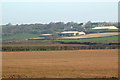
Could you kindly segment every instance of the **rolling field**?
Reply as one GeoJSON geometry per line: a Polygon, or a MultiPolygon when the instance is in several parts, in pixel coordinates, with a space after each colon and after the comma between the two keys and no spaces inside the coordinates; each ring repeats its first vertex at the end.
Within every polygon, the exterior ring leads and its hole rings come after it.
{"type": "Polygon", "coordinates": [[[26,41],[21,41],[9,43],[10,42],[4,42],[1,44],[0,45],[1,46],[78,46],[82,44],[63,44],[59,43],[62,41],[63,42],[82,42],[80,43],[84,42],[88,42],[101,43],[118,43],[118,40],[120,36],[109,36],[107,37],[101,37],[93,38],[79,39],[67,39],[63,40],[65,39],[61,40],[41,40],[35,41],[37,40],[30,41],[32,40],[28,41],[30,40],[26,41]]]}
{"type": "Polygon", "coordinates": [[[55,40],[58,41],[67,41],[65,42],[69,41],[73,41],[76,42],[74,41],[79,42],[92,42],[101,43],[105,43],[116,42],[117,44],[119,37],[120,36],[106,36],[108,37],[104,37],[90,38],[82,39],[78,39],[64,40],[55,40]]]}
{"type": "Polygon", "coordinates": [[[87,78],[106,77],[117,77],[118,71],[118,50],[116,49],[105,49],[103,50],[80,50],[70,51],[72,50],[64,51],[30,51],[24,52],[26,51],[20,52],[3,52],[3,77],[7,78],[8,77],[19,77],[26,78],[24,77],[31,78],[87,78]]]}
{"type": "Polygon", "coordinates": [[[18,34],[11,36],[3,36],[2,39],[3,41],[12,40],[22,40],[34,37],[38,37],[40,35],[36,34],[29,34],[25,33],[27,34],[23,33],[25,34],[20,33],[22,34],[18,34]]]}
{"type": "Polygon", "coordinates": [[[113,36],[118,35],[118,32],[112,32],[108,33],[100,33],[88,34],[79,36],[69,37],[62,37],[62,39],[78,39],[87,38],[91,38],[102,37],[113,36]]]}

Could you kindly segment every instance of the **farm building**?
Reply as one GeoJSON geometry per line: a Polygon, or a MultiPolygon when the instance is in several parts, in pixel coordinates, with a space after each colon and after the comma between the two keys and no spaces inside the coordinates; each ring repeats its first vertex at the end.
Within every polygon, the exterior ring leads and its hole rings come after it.
{"type": "Polygon", "coordinates": [[[113,26],[105,26],[103,27],[95,27],[91,29],[119,29],[117,27],[113,26]]]}
{"type": "Polygon", "coordinates": [[[85,35],[85,33],[84,32],[72,31],[65,31],[58,34],[61,36],[74,36],[81,35],[85,35]]]}
{"type": "Polygon", "coordinates": [[[52,34],[41,34],[40,37],[52,36],[52,34]]]}

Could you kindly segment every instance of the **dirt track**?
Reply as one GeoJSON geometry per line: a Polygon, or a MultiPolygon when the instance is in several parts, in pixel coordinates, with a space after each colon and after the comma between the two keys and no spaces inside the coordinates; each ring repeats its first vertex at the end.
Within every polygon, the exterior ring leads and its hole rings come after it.
{"type": "Polygon", "coordinates": [[[19,76],[24,78],[27,77],[38,78],[42,77],[57,78],[81,78],[86,77],[84,78],[93,77],[117,77],[118,65],[118,50],[116,49],[112,50],[83,50],[65,51],[40,51],[22,52],[3,52],[3,77],[9,77],[13,75],[19,76]]]}

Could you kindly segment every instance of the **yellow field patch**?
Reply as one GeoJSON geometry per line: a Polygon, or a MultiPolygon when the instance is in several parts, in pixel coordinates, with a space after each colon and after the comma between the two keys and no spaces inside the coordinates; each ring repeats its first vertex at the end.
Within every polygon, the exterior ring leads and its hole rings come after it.
{"type": "Polygon", "coordinates": [[[113,36],[118,35],[118,32],[113,32],[109,33],[100,33],[88,34],[79,36],[67,37],[63,37],[60,39],[77,39],[80,38],[78,39],[83,38],[89,38],[102,37],[113,36]]]}

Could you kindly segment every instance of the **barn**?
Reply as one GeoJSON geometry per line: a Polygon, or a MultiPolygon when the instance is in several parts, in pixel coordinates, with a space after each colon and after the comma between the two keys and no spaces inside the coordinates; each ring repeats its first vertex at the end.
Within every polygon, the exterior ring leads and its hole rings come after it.
{"type": "Polygon", "coordinates": [[[91,29],[119,29],[117,27],[113,26],[104,26],[102,27],[95,27],[91,29]]]}
{"type": "Polygon", "coordinates": [[[41,34],[40,37],[52,36],[52,34],[41,34]]]}

